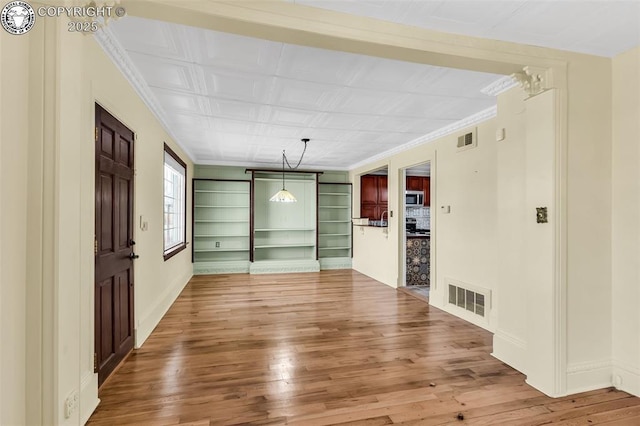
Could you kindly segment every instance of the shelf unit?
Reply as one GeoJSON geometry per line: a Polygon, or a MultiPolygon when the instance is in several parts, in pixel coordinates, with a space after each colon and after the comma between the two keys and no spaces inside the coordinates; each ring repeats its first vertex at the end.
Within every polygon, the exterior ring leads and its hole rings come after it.
{"type": "Polygon", "coordinates": [[[250,259],[250,208],[251,182],[247,180],[193,179],[193,234],[192,257],[194,265],[194,274],[248,272],[250,259]]]}
{"type": "Polygon", "coordinates": [[[285,187],[298,198],[296,203],[285,203],[269,202],[270,197],[282,188],[282,172],[251,170],[254,188],[253,199],[252,234],[252,262],[250,268],[250,273],[301,272],[316,271],[320,269],[317,257],[316,202],[317,173],[296,173],[286,172],[285,177],[285,187]]]}
{"type": "Polygon", "coordinates": [[[348,183],[321,183],[318,186],[318,250],[321,269],[338,269],[351,268],[352,248],[352,228],[351,224],[352,210],[352,185],[348,183]]]}

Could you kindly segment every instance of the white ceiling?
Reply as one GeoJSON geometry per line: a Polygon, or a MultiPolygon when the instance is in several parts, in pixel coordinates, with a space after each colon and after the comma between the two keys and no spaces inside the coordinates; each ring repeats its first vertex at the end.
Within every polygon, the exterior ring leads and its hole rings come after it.
{"type": "Polygon", "coordinates": [[[439,31],[552,48],[608,57],[614,56],[640,44],[640,0],[634,0],[286,0],[293,3],[399,23],[439,31]]]}
{"type": "MultiPolygon", "coordinates": [[[[503,76],[458,70],[286,44],[128,16],[110,24],[107,33],[127,52],[121,57],[139,78],[138,87],[168,130],[197,164],[234,164],[279,167],[283,148],[292,161],[296,161],[302,149],[301,138],[311,138],[302,168],[348,169],[381,153],[409,143],[473,115],[482,116],[495,109],[495,99],[479,91],[503,76]]],[[[295,0],[295,2],[445,31],[530,42],[513,39],[537,33],[538,44],[555,42],[559,48],[598,46],[610,53],[625,49],[634,36],[629,24],[635,22],[635,46],[637,42],[638,23],[627,16],[639,3],[602,2],[478,1],[381,1],[355,0],[327,1],[295,0]],[[585,23],[592,24],[595,15],[607,18],[618,15],[621,25],[597,26],[590,38],[577,40],[585,33],[585,23]],[[562,21],[566,28],[560,31],[562,21]]]]}

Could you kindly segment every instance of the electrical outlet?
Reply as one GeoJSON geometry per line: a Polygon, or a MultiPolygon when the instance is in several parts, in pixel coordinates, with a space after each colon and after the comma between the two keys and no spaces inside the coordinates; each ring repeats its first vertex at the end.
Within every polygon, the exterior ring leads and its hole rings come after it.
{"type": "Polygon", "coordinates": [[[64,406],[64,415],[67,419],[71,417],[75,411],[77,411],[79,403],[79,396],[76,390],[69,395],[65,401],[64,406]]]}

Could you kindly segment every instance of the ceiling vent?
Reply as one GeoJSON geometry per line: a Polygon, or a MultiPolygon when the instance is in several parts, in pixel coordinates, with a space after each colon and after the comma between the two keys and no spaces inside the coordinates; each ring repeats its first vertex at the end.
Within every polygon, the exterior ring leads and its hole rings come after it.
{"type": "Polygon", "coordinates": [[[472,131],[459,136],[457,139],[457,151],[463,151],[468,149],[477,147],[477,130],[475,127],[472,131]]]}

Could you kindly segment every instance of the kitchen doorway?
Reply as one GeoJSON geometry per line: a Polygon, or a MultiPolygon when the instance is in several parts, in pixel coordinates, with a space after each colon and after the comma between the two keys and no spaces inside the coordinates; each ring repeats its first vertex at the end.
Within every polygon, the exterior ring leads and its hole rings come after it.
{"type": "Polygon", "coordinates": [[[404,247],[401,264],[403,268],[402,281],[405,290],[422,299],[427,299],[429,295],[432,272],[431,263],[431,178],[431,161],[423,163],[403,169],[403,177],[402,182],[405,196],[401,197],[402,203],[402,215],[405,225],[401,240],[404,247]]]}

